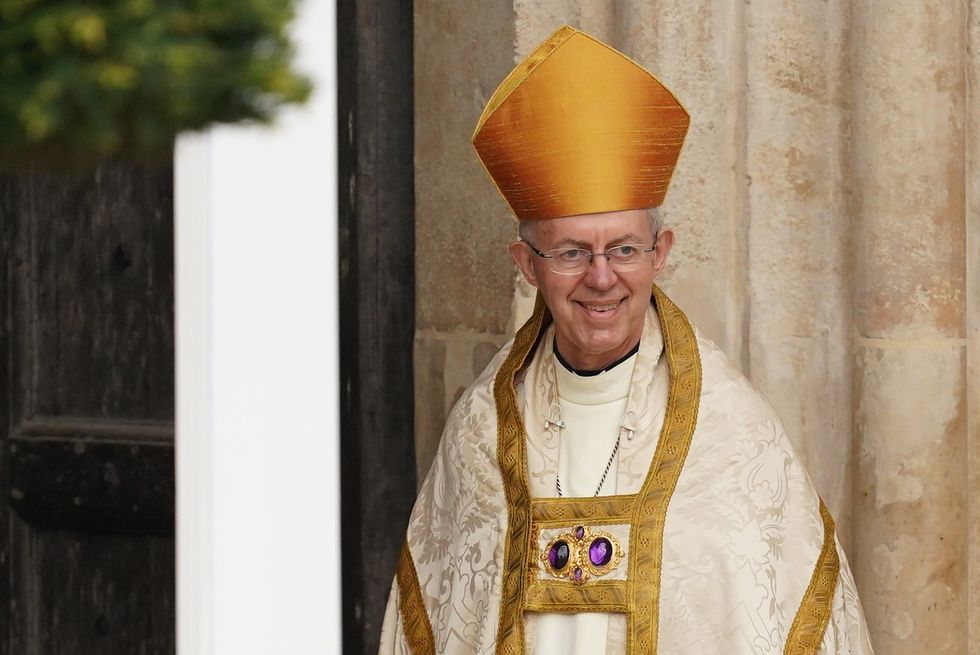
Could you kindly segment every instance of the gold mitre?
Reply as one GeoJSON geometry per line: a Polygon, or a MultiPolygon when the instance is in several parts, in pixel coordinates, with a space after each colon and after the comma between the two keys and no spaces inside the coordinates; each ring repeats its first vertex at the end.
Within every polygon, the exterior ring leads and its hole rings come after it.
{"type": "Polygon", "coordinates": [[[473,144],[490,177],[518,219],[546,219],[572,215],[660,206],[663,201],[689,125],[689,116],[671,92],[647,71],[618,51],[580,31],[563,25],[512,71],[494,92],[481,116],[473,136],[473,144]]]}

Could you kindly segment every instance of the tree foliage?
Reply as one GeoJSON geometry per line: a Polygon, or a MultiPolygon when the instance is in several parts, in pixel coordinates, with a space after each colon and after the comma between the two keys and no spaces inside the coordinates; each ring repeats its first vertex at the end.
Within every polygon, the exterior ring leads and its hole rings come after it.
{"type": "Polygon", "coordinates": [[[268,121],[278,105],[305,100],[310,83],[291,69],[292,50],[285,29],[292,16],[292,0],[19,0],[0,0],[0,163],[40,159],[85,161],[121,153],[141,156],[168,151],[177,132],[199,129],[216,122],[268,121]]]}

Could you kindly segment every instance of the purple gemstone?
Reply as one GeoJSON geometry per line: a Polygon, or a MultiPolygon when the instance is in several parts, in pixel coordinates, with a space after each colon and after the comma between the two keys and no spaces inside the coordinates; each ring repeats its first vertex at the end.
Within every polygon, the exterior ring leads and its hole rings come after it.
{"type": "Polygon", "coordinates": [[[611,559],[613,550],[611,542],[607,539],[603,537],[599,537],[592,542],[589,549],[589,558],[593,565],[598,566],[604,566],[608,564],[611,559]]]}
{"type": "Polygon", "coordinates": [[[581,568],[577,567],[576,567],[573,572],[573,577],[576,582],[580,582],[582,579],[583,572],[581,568]]]}
{"type": "Polygon", "coordinates": [[[582,540],[585,534],[585,530],[583,526],[577,526],[574,531],[574,535],[577,540],[582,540]]]}
{"type": "Polygon", "coordinates": [[[563,540],[559,540],[552,545],[549,551],[548,556],[549,562],[552,568],[559,571],[567,565],[569,557],[569,545],[563,540]]]}

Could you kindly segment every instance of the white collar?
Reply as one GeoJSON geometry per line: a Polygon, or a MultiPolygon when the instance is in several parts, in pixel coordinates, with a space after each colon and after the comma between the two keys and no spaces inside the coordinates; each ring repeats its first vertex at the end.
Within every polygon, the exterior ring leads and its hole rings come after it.
{"type": "Polygon", "coordinates": [[[580,376],[564,367],[552,353],[558,393],[559,397],[564,400],[583,405],[599,405],[627,398],[634,369],[637,359],[637,353],[612,368],[595,375],[580,376]]]}

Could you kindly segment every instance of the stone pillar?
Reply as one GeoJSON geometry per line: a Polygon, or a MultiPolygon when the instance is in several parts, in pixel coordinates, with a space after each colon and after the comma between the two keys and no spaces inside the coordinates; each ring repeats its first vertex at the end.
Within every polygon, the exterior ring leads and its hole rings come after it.
{"type": "Polygon", "coordinates": [[[746,55],[745,168],[746,213],[741,228],[747,232],[748,365],[745,371],[776,408],[822,496],[835,516],[841,541],[850,546],[852,419],[848,258],[850,221],[847,214],[847,25],[849,0],[789,4],[776,0],[747,3],[744,34],[746,55]]]}
{"type": "Polygon", "coordinates": [[[514,222],[481,167],[470,144],[471,134],[490,94],[513,66],[514,12],[511,0],[489,0],[480,3],[478,13],[467,3],[438,0],[418,0],[414,3],[415,41],[416,177],[416,339],[415,343],[416,453],[420,482],[428,470],[449,409],[505,339],[513,292],[512,267],[504,245],[517,234],[514,222]]]}
{"type": "Polygon", "coordinates": [[[964,195],[965,8],[961,4],[935,1],[897,5],[857,0],[852,5],[852,177],[855,238],[855,425],[858,441],[856,490],[854,567],[876,650],[886,654],[967,653],[967,538],[964,302],[965,298],[964,195]]]}
{"type": "Polygon", "coordinates": [[[698,327],[739,362],[743,360],[745,295],[743,280],[746,230],[744,208],[744,107],[743,94],[745,60],[742,45],[743,3],[706,0],[664,0],[654,3],[643,0],[624,0],[617,4],[615,45],[651,71],[675,93],[691,114],[691,123],[678,166],[663,207],[664,223],[675,230],[675,245],[660,283],[668,294],[689,314],[698,327]]]}
{"type": "Polygon", "coordinates": [[[967,652],[974,653],[980,652],[980,55],[980,0],[971,0],[969,4],[968,51],[974,54],[968,59],[967,76],[966,156],[967,204],[966,210],[967,278],[966,320],[967,336],[967,426],[969,479],[967,494],[969,500],[968,569],[969,642],[967,652]]]}

